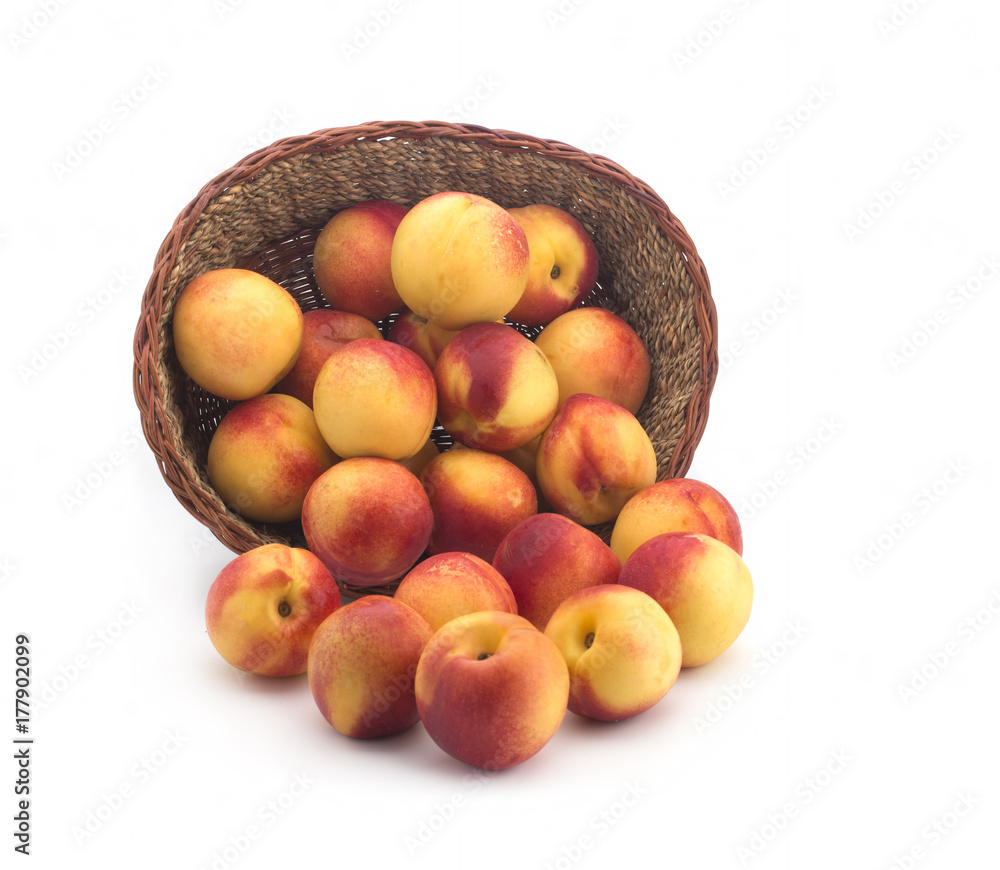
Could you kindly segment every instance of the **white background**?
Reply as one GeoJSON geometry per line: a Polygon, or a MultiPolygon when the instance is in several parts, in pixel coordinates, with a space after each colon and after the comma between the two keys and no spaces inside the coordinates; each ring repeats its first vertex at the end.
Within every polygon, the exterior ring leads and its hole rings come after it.
{"type": "MultiPolygon", "coordinates": [[[[948,868],[993,864],[998,777],[997,370],[998,207],[998,12],[994,3],[907,0],[894,15],[891,0],[803,3],[781,0],[476,4],[427,0],[360,4],[87,0],[15,0],[0,14],[0,84],[4,105],[0,251],[3,280],[3,498],[0,540],[0,696],[12,698],[15,634],[31,635],[35,695],[50,698],[32,717],[32,856],[9,866],[60,867],[609,867],[651,862],[672,867],[948,868]],[[718,308],[723,359],[706,433],[689,474],[720,488],[740,510],[756,595],[749,627],[723,658],[683,676],[659,707],[630,722],[604,727],[570,716],[540,755],[502,775],[480,779],[439,751],[419,725],[398,739],[367,743],[341,738],[318,714],[303,678],[271,681],[243,677],[218,658],[203,629],[204,594],[230,554],[175,502],[141,436],[131,390],[131,340],[156,250],[175,217],[205,182],[272,138],[374,120],[458,120],[554,138],[609,156],[652,185],[687,227],[706,263],[718,308]]],[[[14,761],[5,761],[0,796],[4,853],[11,854],[14,761]]],[[[11,699],[0,732],[15,738],[11,699]]]]}

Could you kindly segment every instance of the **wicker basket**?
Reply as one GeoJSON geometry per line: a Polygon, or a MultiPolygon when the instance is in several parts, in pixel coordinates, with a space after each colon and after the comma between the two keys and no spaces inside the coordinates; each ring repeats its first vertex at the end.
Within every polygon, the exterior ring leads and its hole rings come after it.
{"type": "Polygon", "coordinates": [[[686,474],[704,429],[718,364],[716,316],[706,271],[685,229],[653,190],[614,162],[555,141],[469,125],[440,123],[378,122],[283,139],[249,155],[208,183],[178,217],[160,248],[145,292],[134,341],[134,392],[145,436],[175,497],[226,546],[239,554],[268,541],[306,546],[300,524],[262,524],[249,521],[228,510],[207,479],[206,460],[210,437],[232,403],[209,394],[192,382],[178,365],[171,338],[171,318],[176,297],[190,279],[211,268],[239,266],[263,273],[285,287],[305,310],[327,306],[312,276],[312,247],[319,230],[335,212],[362,200],[382,197],[408,206],[437,191],[462,190],[482,195],[507,208],[545,202],[570,211],[591,234],[599,253],[600,270],[594,299],[622,316],[647,342],[653,368],[649,393],[637,416],[652,440],[658,459],[658,479],[686,474]]]}

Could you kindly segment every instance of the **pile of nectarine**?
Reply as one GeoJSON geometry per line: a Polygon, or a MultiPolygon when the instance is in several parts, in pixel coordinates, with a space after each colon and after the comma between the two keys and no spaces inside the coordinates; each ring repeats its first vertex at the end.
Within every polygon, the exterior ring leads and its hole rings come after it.
{"type": "Polygon", "coordinates": [[[710,661],[729,648],[748,621],[752,596],[738,517],[716,489],[690,478],[656,481],[657,457],[637,414],[651,379],[649,355],[640,336],[616,314],[594,304],[580,307],[598,280],[597,247],[573,215],[545,203],[507,210],[478,195],[448,191],[430,196],[410,207],[376,199],[336,213],[317,237],[312,265],[316,283],[330,307],[303,313],[287,291],[261,274],[234,268],[209,271],[187,283],[173,309],[173,342],[181,367],[203,389],[236,403],[220,422],[208,447],[207,475],[227,507],[257,523],[300,522],[308,550],[272,543],[243,553],[223,569],[209,590],[205,619],[211,641],[229,664],[262,677],[307,673],[316,705],[335,730],[352,737],[383,737],[422,722],[433,740],[449,754],[474,766],[501,769],[528,759],[552,738],[566,712],[609,721],[637,716],[657,703],[674,684],[681,669],[710,661]],[[533,341],[511,326],[543,327],[533,341]],[[614,522],[608,543],[591,528],[614,522]],[[396,583],[392,597],[363,593],[396,583]],[[344,605],[342,590],[362,596],[344,605]]]}

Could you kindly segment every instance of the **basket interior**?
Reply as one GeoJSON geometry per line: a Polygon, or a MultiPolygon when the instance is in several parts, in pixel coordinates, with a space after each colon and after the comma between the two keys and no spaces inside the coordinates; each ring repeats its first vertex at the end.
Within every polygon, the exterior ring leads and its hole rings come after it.
{"type": "MultiPolygon", "coordinates": [[[[187,282],[208,269],[239,266],[261,272],[288,289],[305,310],[327,306],[312,275],[312,245],[318,232],[333,214],[357,202],[378,197],[408,206],[433,193],[456,189],[482,195],[507,208],[546,202],[572,213],[592,236],[599,254],[598,289],[588,302],[602,304],[624,318],[647,343],[652,367],[649,394],[637,416],[652,440],[658,459],[658,480],[670,474],[672,457],[685,428],[693,390],[705,381],[703,338],[695,313],[695,295],[684,255],[661,231],[646,204],[619,185],[563,159],[554,159],[530,150],[501,150],[443,137],[419,138],[392,137],[351,141],[332,151],[301,153],[266,164],[244,180],[228,187],[205,204],[165,275],[159,321],[157,366],[163,391],[163,415],[174,435],[174,450],[202,490],[213,493],[205,468],[210,436],[233,403],[211,395],[192,382],[180,368],[172,344],[170,324],[174,302],[187,282]]],[[[259,542],[278,541],[305,547],[299,523],[267,526],[231,517],[259,542]]],[[[530,337],[537,331],[521,328],[530,337]]]]}

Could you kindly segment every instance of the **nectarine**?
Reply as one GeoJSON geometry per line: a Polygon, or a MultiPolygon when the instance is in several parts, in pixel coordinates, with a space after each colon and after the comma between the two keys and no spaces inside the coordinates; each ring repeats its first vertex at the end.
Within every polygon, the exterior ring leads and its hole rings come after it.
{"type": "Polygon", "coordinates": [[[334,579],[319,559],[306,550],[275,543],[251,549],[229,562],[216,577],[208,592],[205,611],[206,627],[211,642],[223,658],[233,666],[250,673],[265,676],[287,676],[306,672],[309,647],[315,631],[326,618],[341,606],[341,595],[334,579]]]}
{"type": "Polygon", "coordinates": [[[173,344],[179,364],[195,383],[217,396],[236,401],[246,400],[267,392],[291,369],[299,354],[303,336],[303,314],[293,297],[277,283],[255,272],[243,269],[223,268],[202,273],[190,281],[180,293],[173,312],[172,325],[173,344]]]}
{"type": "Polygon", "coordinates": [[[524,291],[529,273],[528,245],[523,230],[503,208],[482,196],[464,192],[448,191],[432,195],[418,202],[401,221],[396,231],[391,254],[391,272],[397,290],[407,308],[447,330],[457,330],[478,322],[493,321],[505,315],[516,303],[524,291]]]}

